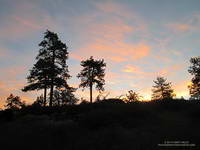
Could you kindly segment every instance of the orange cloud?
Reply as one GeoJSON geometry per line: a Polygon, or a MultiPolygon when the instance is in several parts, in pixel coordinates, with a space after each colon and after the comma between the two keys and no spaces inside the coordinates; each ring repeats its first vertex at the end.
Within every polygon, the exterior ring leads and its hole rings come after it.
{"type": "Polygon", "coordinates": [[[41,29],[41,26],[35,21],[37,20],[30,20],[29,18],[29,20],[21,18],[20,16],[14,16],[14,19],[19,23],[22,25],[23,25],[30,28],[37,29],[41,29]]]}
{"type": "Polygon", "coordinates": [[[98,38],[106,40],[109,40],[109,42],[116,42],[120,39],[124,39],[125,35],[128,34],[129,34],[134,31],[134,28],[131,26],[125,23],[122,19],[116,18],[112,18],[111,20],[115,21],[113,22],[99,23],[95,23],[89,27],[91,36],[95,36],[97,41],[98,39],[98,38]]]}
{"type": "Polygon", "coordinates": [[[120,75],[117,73],[111,72],[107,72],[105,76],[106,86],[107,84],[110,85],[115,85],[121,81],[119,81],[120,75]]]}
{"type": "Polygon", "coordinates": [[[25,71],[28,71],[22,66],[13,66],[15,67],[5,68],[3,69],[2,67],[1,72],[2,70],[0,77],[1,78],[0,85],[0,107],[3,108],[6,99],[9,95],[9,94],[13,93],[13,94],[21,97],[24,102],[24,100],[30,103],[33,101],[33,97],[38,94],[37,93],[35,90],[35,92],[25,93],[20,90],[25,86],[26,82],[26,79],[19,79],[19,77],[23,76],[25,71]]]}
{"type": "Polygon", "coordinates": [[[193,27],[188,24],[181,24],[175,23],[173,24],[169,24],[168,26],[175,32],[184,32],[188,31],[192,29],[192,28],[193,27]]]}
{"type": "Polygon", "coordinates": [[[115,62],[120,62],[118,63],[126,61],[127,59],[123,57],[117,56],[111,56],[110,59],[115,62]]]}
{"type": "Polygon", "coordinates": [[[133,73],[138,74],[145,73],[141,71],[138,67],[129,65],[126,65],[124,69],[121,71],[128,73],[133,73]]]}
{"type": "Polygon", "coordinates": [[[78,21],[83,24],[83,28],[82,34],[86,40],[86,41],[82,48],[77,49],[77,50],[72,52],[72,57],[79,60],[87,58],[92,55],[99,58],[104,58],[112,62],[116,62],[133,61],[144,58],[150,54],[151,47],[145,43],[141,41],[134,43],[130,43],[126,42],[127,38],[131,36],[134,32],[142,31],[141,34],[143,34],[145,29],[145,25],[136,15],[132,15],[133,13],[129,11],[127,7],[118,3],[110,2],[104,3],[95,3],[97,10],[95,13],[83,16],[75,19],[77,25],[78,21]],[[118,12],[124,16],[118,15],[118,12]],[[133,19],[134,23],[130,24],[133,19]],[[101,21],[98,19],[101,18],[101,21]]]}
{"type": "Polygon", "coordinates": [[[194,13],[191,15],[181,19],[182,20],[176,21],[177,22],[167,24],[167,28],[168,27],[175,33],[181,33],[191,31],[199,31],[200,29],[200,14],[199,12],[195,12],[197,13],[194,13]]]}
{"type": "Polygon", "coordinates": [[[164,76],[168,76],[172,75],[178,71],[179,70],[183,68],[184,66],[179,64],[167,67],[153,72],[147,72],[140,70],[142,69],[136,66],[134,66],[130,64],[129,64],[125,66],[123,70],[122,68],[122,72],[132,73],[139,74],[141,75],[142,73],[145,77],[149,77],[164,76]]]}
{"type": "Polygon", "coordinates": [[[177,72],[179,71],[177,70],[180,70],[185,66],[181,64],[176,64],[178,65],[174,65],[160,70],[159,73],[160,76],[168,76],[173,75],[177,72]]]}
{"type": "Polygon", "coordinates": [[[0,49],[0,57],[4,57],[6,54],[6,52],[2,49],[0,49]]]}
{"type": "Polygon", "coordinates": [[[4,108],[6,98],[12,93],[17,96],[20,96],[21,100],[26,102],[27,104],[31,104],[34,100],[37,97],[34,97],[41,94],[41,92],[35,91],[25,93],[20,90],[25,86],[25,80],[18,80],[12,79],[12,80],[0,81],[0,108],[4,108]]]}
{"type": "Polygon", "coordinates": [[[110,1],[106,1],[108,2],[102,3],[98,2],[94,4],[98,10],[99,9],[101,12],[114,14],[124,17],[131,17],[131,13],[129,12],[127,12],[127,10],[126,6],[122,5],[124,4],[115,3],[110,1]]]}
{"type": "Polygon", "coordinates": [[[1,73],[0,77],[3,78],[7,79],[8,83],[10,81],[12,81],[12,79],[16,79],[17,76],[25,75],[23,74],[27,71],[26,68],[28,67],[22,66],[15,66],[11,67],[3,68],[1,69],[1,73]]]}
{"type": "Polygon", "coordinates": [[[158,60],[159,60],[163,62],[170,63],[172,60],[168,57],[161,55],[163,56],[159,55],[155,55],[157,56],[153,56],[158,60]]]}
{"type": "Polygon", "coordinates": [[[73,58],[77,58],[80,59],[80,57],[78,57],[78,53],[80,55],[81,53],[82,58],[86,58],[90,56],[94,56],[99,58],[104,58],[107,60],[109,60],[117,62],[121,62],[129,60],[130,61],[134,61],[142,58],[148,56],[150,52],[150,48],[149,46],[142,43],[136,44],[129,44],[125,43],[122,41],[116,42],[115,44],[109,43],[103,40],[101,43],[96,42],[97,43],[90,43],[84,47],[80,49],[79,50],[76,55],[74,52],[73,57],[73,58]],[[106,43],[102,43],[103,42],[105,42],[106,43]]]}
{"type": "Polygon", "coordinates": [[[85,45],[85,46],[76,51],[72,52],[72,57],[75,58],[80,59],[79,55],[80,55],[85,58],[85,57],[89,57],[89,55],[91,55],[105,58],[106,59],[116,62],[121,62],[129,60],[136,60],[140,59],[149,55],[150,51],[150,46],[143,43],[131,44],[133,43],[126,43],[125,40],[126,35],[131,33],[134,31],[133,27],[128,25],[121,21],[119,21],[114,24],[113,23],[107,24],[96,24],[89,28],[88,34],[92,37],[93,37],[91,41],[86,44],[85,45]]]}
{"type": "Polygon", "coordinates": [[[7,16],[1,20],[2,24],[1,22],[0,32],[2,37],[11,39],[12,38],[16,39],[23,38],[37,31],[43,30],[43,31],[47,29],[48,28],[54,28],[59,25],[55,22],[47,12],[40,10],[36,3],[32,2],[25,2],[25,1],[22,3],[20,2],[16,4],[12,11],[14,12],[11,14],[7,14],[7,16]]]}

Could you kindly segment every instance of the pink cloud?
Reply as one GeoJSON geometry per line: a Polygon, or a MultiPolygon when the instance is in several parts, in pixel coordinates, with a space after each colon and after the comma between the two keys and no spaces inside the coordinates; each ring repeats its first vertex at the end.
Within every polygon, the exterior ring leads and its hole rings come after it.
{"type": "Polygon", "coordinates": [[[191,14],[193,15],[187,16],[185,17],[180,19],[180,20],[167,24],[167,27],[171,29],[174,33],[182,33],[192,31],[199,31],[200,29],[200,13],[198,12],[196,13],[191,14]]]}
{"type": "Polygon", "coordinates": [[[38,8],[40,7],[33,2],[32,2],[28,1],[30,2],[17,3],[13,9],[13,13],[12,14],[8,14],[4,19],[3,17],[2,23],[0,28],[0,32],[2,37],[11,39],[12,38],[16,39],[25,37],[37,31],[45,30],[48,28],[57,28],[55,27],[59,25],[57,23],[53,21],[52,17],[46,12],[38,8]]]}
{"type": "Polygon", "coordinates": [[[115,44],[109,43],[106,41],[101,41],[106,43],[101,43],[97,42],[93,43],[89,43],[84,47],[78,50],[77,54],[73,53],[73,58],[77,58],[79,59],[81,58],[77,56],[81,54],[82,58],[84,58],[84,59],[90,56],[90,55],[93,56],[100,58],[104,58],[107,60],[109,60],[117,62],[128,61],[126,60],[132,61],[130,60],[134,61],[142,58],[148,56],[150,52],[150,48],[149,46],[142,43],[136,44],[128,44],[121,41],[116,42],[115,44]]]}
{"type": "Polygon", "coordinates": [[[193,27],[188,24],[183,24],[175,23],[173,24],[169,24],[168,27],[172,29],[175,33],[178,32],[185,32],[191,30],[193,27]]]}
{"type": "Polygon", "coordinates": [[[23,80],[11,79],[13,80],[5,80],[5,82],[1,81],[0,82],[0,108],[4,108],[6,98],[12,93],[17,96],[21,96],[19,97],[21,98],[23,102],[24,101],[29,104],[31,104],[35,98],[36,95],[40,95],[41,92],[35,91],[30,92],[26,93],[22,92],[21,89],[25,86],[25,82],[27,81],[23,80]]]}
{"type": "Polygon", "coordinates": [[[122,3],[118,3],[110,1],[109,1],[102,3],[103,2],[98,2],[94,3],[94,4],[99,11],[103,13],[116,15],[127,18],[134,17],[136,16],[134,15],[132,15],[134,14],[130,12],[128,8],[127,10],[127,6],[123,5],[122,3]]]}
{"type": "Polygon", "coordinates": [[[24,19],[19,16],[14,16],[14,19],[20,24],[30,28],[34,29],[38,30],[36,29],[41,29],[42,27],[38,24],[36,20],[30,20],[24,19]]]}
{"type": "Polygon", "coordinates": [[[19,77],[24,76],[24,75],[27,71],[24,66],[13,66],[15,67],[3,68],[2,67],[1,72],[0,79],[1,77],[0,86],[0,107],[3,108],[6,99],[9,95],[9,94],[13,93],[13,94],[21,97],[23,101],[25,100],[26,102],[31,103],[32,103],[33,99],[38,93],[37,91],[33,92],[25,93],[20,90],[26,85],[26,81],[25,76],[24,79],[19,79],[19,77]]]}
{"type": "Polygon", "coordinates": [[[177,64],[175,65],[161,69],[159,72],[160,75],[163,76],[172,76],[177,72],[182,69],[183,69],[184,65],[180,64],[177,64]]]}
{"type": "Polygon", "coordinates": [[[124,75],[127,76],[124,78],[131,78],[129,79],[134,78],[152,78],[152,80],[156,78],[158,76],[169,77],[175,75],[177,71],[182,69],[184,66],[179,64],[167,67],[160,69],[155,70],[152,72],[145,72],[142,68],[129,64],[127,66],[126,64],[122,70],[121,70],[122,72],[136,74],[133,76],[129,74],[124,75]]]}
{"type": "Polygon", "coordinates": [[[1,73],[0,77],[9,80],[7,81],[11,81],[11,79],[14,79],[18,76],[25,75],[23,74],[27,71],[26,68],[28,67],[22,66],[11,66],[13,67],[1,68],[1,73]]]}
{"type": "Polygon", "coordinates": [[[110,85],[117,85],[120,81],[119,82],[120,75],[118,73],[110,72],[106,72],[105,78],[106,84],[107,86],[107,84],[110,85]]]}
{"type": "Polygon", "coordinates": [[[0,49],[0,58],[3,57],[5,57],[7,54],[5,50],[1,48],[0,49]]]}
{"type": "Polygon", "coordinates": [[[81,54],[82,58],[89,57],[89,55],[103,57],[112,61],[119,62],[130,60],[136,60],[140,59],[149,55],[150,51],[150,46],[145,44],[146,43],[138,43],[134,44],[125,42],[125,38],[134,31],[134,27],[130,26],[121,20],[114,23],[96,24],[91,25],[86,32],[87,32],[88,36],[92,37],[92,39],[81,48],[74,52],[71,57],[81,59],[77,57],[81,54]]]}
{"type": "Polygon", "coordinates": [[[9,57],[11,54],[10,55],[10,50],[4,46],[2,45],[0,45],[0,57],[2,60],[5,59],[9,59],[9,57]]]}
{"type": "Polygon", "coordinates": [[[151,47],[149,45],[142,41],[135,43],[131,43],[125,42],[129,37],[136,32],[141,32],[141,35],[146,32],[146,26],[137,15],[136,15],[127,8],[127,6],[117,3],[111,1],[111,2],[102,3],[98,2],[99,3],[94,3],[97,9],[94,13],[86,15],[81,16],[75,19],[76,24],[81,23],[83,28],[82,27],[81,36],[86,40],[83,46],[75,51],[72,52],[72,58],[80,60],[87,58],[92,55],[99,58],[105,58],[107,61],[116,62],[133,61],[144,58],[150,54],[151,47]],[[134,20],[133,24],[128,23],[132,20],[134,20]],[[123,14],[123,17],[117,13],[123,14]],[[101,18],[101,21],[98,19],[101,18]]]}
{"type": "Polygon", "coordinates": [[[134,66],[130,65],[126,65],[124,69],[121,71],[128,73],[142,74],[145,73],[141,71],[139,67],[134,66]]]}
{"type": "Polygon", "coordinates": [[[126,58],[118,56],[112,56],[110,57],[111,61],[117,62],[121,63],[119,62],[123,62],[127,60],[126,58]]]}

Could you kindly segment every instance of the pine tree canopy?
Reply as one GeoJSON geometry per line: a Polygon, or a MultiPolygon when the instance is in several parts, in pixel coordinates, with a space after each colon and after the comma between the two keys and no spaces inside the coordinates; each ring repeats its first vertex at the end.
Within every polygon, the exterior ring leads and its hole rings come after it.
{"type": "Polygon", "coordinates": [[[155,100],[160,99],[173,98],[175,96],[174,91],[172,88],[171,83],[172,82],[167,82],[165,78],[163,77],[156,77],[158,78],[154,81],[152,81],[156,84],[154,86],[153,84],[152,95],[152,99],[155,100]]]}

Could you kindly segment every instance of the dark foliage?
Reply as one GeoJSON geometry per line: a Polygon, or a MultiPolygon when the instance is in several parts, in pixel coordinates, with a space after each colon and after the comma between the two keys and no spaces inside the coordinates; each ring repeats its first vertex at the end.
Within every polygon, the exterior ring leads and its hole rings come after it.
{"type": "Polygon", "coordinates": [[[46,105],[46,101],[47,89],[50,88],[50,68],[49,64],[50,60],[49,59],[44,57],[45,58],[36,57],[37,62],[35,63],[33,68],[30,71],[30,73],[27,78],[28,82],[28,85],[23,88],[22,91],[27,92],[27,91],[38,90],[44,89],[44,98],[43,105],[46,105]]]}
{"type": "Polygon", "coordinates": [[[153,86],[152,93],[153,91],[152,96],[152,100],[167,99],[171,99],[175,96],[174,92],[173,88],[172,90],[171,82],[167,82],[165,78],[163,77],[156,77],[158,78],[154,81],[155,85],[153,86]]]}
{"type": "Polygon", "coordinates": [[[19,109],[23,107],[25,107],[25,102],[22,102],[19,96],[14,96],[13,94],[9,94],[11,95],[6,99],[6,103],[5,107],[9,109],[19,109]]]}
{"type": "Polygon", "coordinates": [[[27,78],[29,85],[25,86],[23,90],[24,91],[37,90],[44,89],[44,105],[46,102],[46,97],[47,89],[50,88],[50,96],[49,105],[52,106],[53,96],[54,87],[59,88],[65,88],[69,87],[67,83],[67,79],[71,78],[70,77],[67,64],[66,65],[66,61],[68,57],[68,53],[66,44],[62,43],[58,37],[56,33],[55,33],[48,30],[44,33],[44,39],[39,45],[41,48],[38,55],[37,54],[36,61],[37,61],[34,65],[34,67],[30,70],[30,74],[27,78]]]}
{"type": "Polygon", "coordinates": [[[101,60],[94,60],[92,56],[88,59],[83,61],[81,61],[81,65],[83,68],[79,74],[76,76],[79,78],[81,78],[81,82],[79,86],[84,88],[89,87],[90,89],[90,101],[92,104],[92,93],[93,85],[96,84],[96,89],[100,91],[103,91],[104,89],[105,79],[104,81],[105,71],[106,64],[103,59],[101,60]]]}
{"type": "Polygon", "coordinates": [[[96,103],[92,103],[78,105],[58,106],[51,107],[29,106],[23,108],[19,110],[10,111],[10,110],[1,111],[0,114],[1,145],[2,147],[6,146],[7,149],[28,149],[45,149],[49,150],[58,149],[66,149],[70,150],[75,149],[85,149],[94,150],[109,149],[113,150],[117,149],[122,150],[126,149],[145,150],[152,150],[159,149],[157,144],[167,140],[170,141],[189,141],[198,145],[194,148],[199,148],[198,142],[200,137],[199,132],[200,120],[199,122],[200,108],[199,101],[193,101],[174,99],[173,101],[169,99],[164,100],[159,100],[148,102],[135,102],[127,104],[118,99],[108,99],[96,103]],[[11,140],[13,144],[9,144],[11,140]]]}
{"type": "Polygon", "coordinates": [[[72,87],[68,87],[68,88],[56,90],[54,90],[53,99],[52,104],[53,102],[53,106],[58,106],[69,105],[73,105],[75,104],[79,101],[78,97],[77,99],[73,93],[77,90],[76,89],[72,87]]]}
{"type": "Polygon", "coordinates": [[[135,92],[132,90],[128,91],[128,94],[126,94],[126,97],[124,99],[124,100],[127,104],[128,103],[136,102],[140,100],[141,100],[142,96],[139,95],[139,93],[135,92]]]}
{"type": "Polygon", "coordinates": [[[38,96],[32,105],[45,106],[46,106],[46,104],[47,102],[43,96],[44,95],[39,95],[41,96],[38,96]]]}
{"type": "Polygon", "coordinates": [[[199,101],[200,97],[200,57],[194,57],[190,59],[191,66],[190,66],[188,71],[192,76],[193,74],[193,77],[191,81],[192,81],[192,83],[189,87],[191,98],[192,99],[198,99],[199,101]]]}

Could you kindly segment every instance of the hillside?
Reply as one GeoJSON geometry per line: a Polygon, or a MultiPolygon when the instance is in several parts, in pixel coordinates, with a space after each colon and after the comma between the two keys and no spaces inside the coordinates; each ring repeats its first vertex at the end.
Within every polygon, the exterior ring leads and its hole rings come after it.
{"type": "Polygon", "coordinates": [[[140,150],[148,150],[165,149],[157,146],[159,143],[163,143],[166,141],[188,141],[197,145],[196,147],[189,147],[192,149],[199,149],[200,129],[200,105],[200,101],[176,100],[169,100],[146,102],[138,102],[126,104],[119,100],[105,100],[101,102],[90,104],[82,104],[73,106],[51,107],[28,106],[20,110],[6,110],[0,112],[0,133],[1,147],[5,147],[5,149],[25,149],[32,150],[39,149],[52,150],[59,149],[76,150],[80,149],[95,150],[125,150],[129,149],[140,150]]]}

